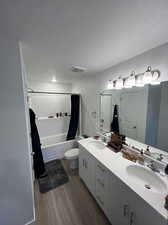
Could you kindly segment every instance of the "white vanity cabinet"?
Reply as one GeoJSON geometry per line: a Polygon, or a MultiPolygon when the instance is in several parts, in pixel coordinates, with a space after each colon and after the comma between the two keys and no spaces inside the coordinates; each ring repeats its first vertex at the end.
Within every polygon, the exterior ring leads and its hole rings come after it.
{"type": "Polygon", "coordinates": [[[79,143],[79,175],[95,198],[98,204],[102,209],[112,225],[167,225],[167,220],[160,214],[142,198],[128,186],[120,179],[99,160],[96,157],[97,152],[94,152],[94,157],[90,151],[89,151],[81,145],[79,143]]]}
{"type": "Polygon", "coordinates": [[[146,202],[142,199],[141,199],[139,195],[138,195],[130,189],[128,189],[132,192],[128,195],[131,195],[131,197],[129,200],[129,208],[130,212],[129,221],[129,225],[138,225],[151,224],[151,220],[152,221],[152,225],[167,225],[167,221],[156,211],[146,202]]]}
{"type": "Polygon", "coordinates": [[[108,218],[109,212],[109,186],[109,177],[110,173],[106,167],[105,167],[88,152],[83,146],[79,145],[79,175],[84,182],[88,188],[89,190],[95,198],[97,202],[107,216],[108,218]]]}
{"type": "Polygon", "coordinates": [[[112,225],[146,225],[151,224],[151,220],[152,221],[152,225],[165,225],[167,224],[165,219],[158,214],[154,209],[124,183],[121,180],[111,173],[110,176],[110,191],[109,195],[110,199],[110,203],[109,207],[110,211],[109,216],[109,220],[111,221],[112,225]]]}
{"type": "Polygon", "coordinates": [[[95,161],[93,156],[86,150],[81,146],[80,145],[79,152],[79,175],[82,179],[88,188],[91,193],[95,196],[95,161]]]}

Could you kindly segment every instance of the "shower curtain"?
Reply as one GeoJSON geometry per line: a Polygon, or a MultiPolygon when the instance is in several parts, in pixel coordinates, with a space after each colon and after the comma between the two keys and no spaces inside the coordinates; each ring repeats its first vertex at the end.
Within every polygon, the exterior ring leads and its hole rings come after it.
{"type": "Polygon", "coordinates": [[[70,121],[69,128],[67,136],[67,140],[70,140],[75,139],[78,127],[79,117],[80,101],[80,96],[78,95],[71,95],[71,117],[70,121]]]}

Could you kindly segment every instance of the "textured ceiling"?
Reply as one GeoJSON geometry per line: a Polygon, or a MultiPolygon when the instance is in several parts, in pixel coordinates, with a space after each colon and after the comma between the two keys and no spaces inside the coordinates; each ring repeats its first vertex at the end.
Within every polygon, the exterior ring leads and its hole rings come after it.
{"type": "Polygon", "coordinates": [[[66,0],[1,0],[0,5],[0,31],[11,37],[22,41],[24,58],[29,79],[36,80],[40,80],[49,81],[54,74],[61,81],[72,81],[82,76],[90,75],[101,71],[111,66],[134,56],[164,43],[168,41],[168,0],[66,0]],[[70,71],[71,65],[78,65],[87,68],[87,72],[80,74],[75,74],[70,71]]]}

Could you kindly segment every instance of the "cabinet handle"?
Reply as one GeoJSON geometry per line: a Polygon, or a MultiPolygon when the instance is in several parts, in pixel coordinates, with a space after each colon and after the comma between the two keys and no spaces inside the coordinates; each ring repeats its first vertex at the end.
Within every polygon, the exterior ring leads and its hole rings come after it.
{"type": "Polygon", "coordinates": [[[85,166],[86,170],[88,168],[87,164],[88,166],[86,159],[85,162],[85,166]]]}
{"type": "Polygon", "coordinates": [[[83,160],[83,167],[85,167],[84,158],[83,160]]]}
{"type": "Polygon", "coordinates": [[[131,212],[130,217],[130,225],[133,225],[134,221],[134,214],[135,213],[131,212]]]}
{"type": "Polygon", "coordinates": [[[101,182],[99,178],[98,177],[97,182],[103,187],[104,187],[104,183],[101,182]]]}
{"type": "Polygon", "coordinates": [[[128,205],[126,203],[123,207],[123,215],[125,218],[128,214],[128,205]]]}
{"type": "Polygon", "coordinates": [[[35,152],[31,152],[31,156],[34,156],[35,154],[35,152]]]}
{"type": "Polygon", "coordinates": [[[99,164],[97,165],[100,170],[104,173],[105,172],[105,168],[104,170],[99,164]]]}

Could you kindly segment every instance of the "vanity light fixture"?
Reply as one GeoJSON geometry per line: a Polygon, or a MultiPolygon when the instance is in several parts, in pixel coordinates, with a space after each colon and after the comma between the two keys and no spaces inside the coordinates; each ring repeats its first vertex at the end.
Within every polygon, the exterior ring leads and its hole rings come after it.
{"type": "Polygon", "coordinates": [[[129,77],[125,79],[124,84],[124,88],[133,88],[131,87],[135,86],[136,83],[135,72],[134,70],[129,77]]]}
{"type": "Polygon", "coordinates": [[[114,82],[111,80],[108,81],[107,89],[114,89],[114,82]]]}
{"type": "Polygon", "coordinates": [[[148,67],[145,73],[143,73],[135,74],[134,70],[129,77],[122,78],[121,76],[117,79],[113,81],[110,80],[109,79],[107,88],[110,89],[118,89],[127,88],[131,88],[135,86],[138,87],[142,87],[146,84],[157,85],[161,83],[158,80],[160,76],[160,71],[158,70],[152,70],[150,65],[148,67]]]}
{"type": "Polygon", "coordinates": [[[124,86],[124,81],[121,77],[121,76],[116,80],[115,85],[115,89],[122,89],[124,86]]]}
{"type": "Polygon", "coordinates": [[[152,81],[152,75],[151,66],[148,66],[147,70],[146,71],[143,76],[143,83],[146,84],[150,84],[152,81]]]}

